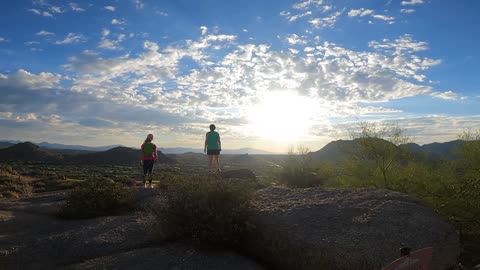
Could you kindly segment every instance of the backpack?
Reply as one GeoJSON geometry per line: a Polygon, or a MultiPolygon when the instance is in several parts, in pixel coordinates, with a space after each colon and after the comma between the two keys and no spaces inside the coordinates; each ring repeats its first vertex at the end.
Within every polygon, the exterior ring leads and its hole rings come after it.
{"type": "Polygon", "coordinates": [[[151,157],[153,156],[154,150],[154,144],[152,143],[145,143],[143,146],[143,150],[144,156],[151,157]]]}

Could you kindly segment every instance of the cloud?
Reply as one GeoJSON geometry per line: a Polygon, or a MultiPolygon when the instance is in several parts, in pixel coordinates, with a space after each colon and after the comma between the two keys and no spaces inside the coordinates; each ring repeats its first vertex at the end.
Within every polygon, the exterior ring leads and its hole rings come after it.
{"type": "Polygon", "coordinates": [[[111,22],[112,25],[125,25],[126,23],[126,21],[124,20],[112,19],[111,22]]]}
{"type": "Polygon", "coordinates": [[[133,0],[133,1],[135,5],[136,9],[142,9],[144,8],[144,4],[142,0],[133,0]]]}
{"type": "Polygon", "coordinates": [[[55,13],[60,14],[65,12],[61,7],[55,6],[50,6],[49,8],[52,13],[55,13]]]}
{"type": "Polygon", "coordinates": [[[395,18],[390,16],[376,14],[371,16],[373,17],[373,18],[386,21],[391,21],[395,20],[395,18]]]}
{"type": "Polygon", "coordinates": [[[41,36],[52,36],[56,35],[54,33],[43,30],[42,30],[38,32],[37,31],[36,35],[41,36]]]}
{"type": "Polygon", "coordinates": [[[114,6],[105,6],[104,9],[110,11],[114,12],[116,9],[114,6]]]}
{"type": "Polygon", "coordinates": [[[167,13],[163,11],[156,10],[155,13],[155,14],[166,17],[167,15],[168,17],[168,13],[167,13]]]}
{"type": "Polygon", "coordinates": [[[447,100],[463,100],[467,98],[462,96],[452,91],[446,91],[444,92],[432,92],[430,95],[435,98],[447,100]]]}
{"type": "Polygon", "coordinates": [[[41,11],[37,9],[28,9],[28,11],[32,12],[39,15],[46,17],[53,17],[53,15],[47,11],[41,11]]]}
{"type": "Polygon", "coordinates": [[[288,43],[293,45],[298,44],[305,44],[308,42],[305,40],[301,39],[298,35],[294,34],[293,34],[288,37],[287,38],[288,43]]]}
{"type": "MultiPolygon", "coordinates": [[[[23,43],[28,46],[37,45],[41,43],[37,41],[30,41],[23,43]]],[[[0,40],[1,42],[1,37],[0,40]]]]}
{"type": "Polygon", "coordinates": [[[321,6],[323,4],[323,0],[309,0],[294,4],[293,7],[295,9],[306,9],[313,5],[316,6],[321,6]]]}
{"type": "Polygon", "coordinates": [[[208,29],[206,26],[201,26],[200,28],[202,36],[203,35],[205,35],[207,33],[208,29]]]}
{"type": "Polygon", "coordinates": [[[79,7],[78,4],[74,3],[70,2],[72,3],[69,3],[69,5],[72,11],[79,12],[83,12],[87,10],[84,9],[79,7]]]}
{"type": "Polygon", "coordinates": [[[86,39],[83,35],[79,34],[72,33],[68,33],[64,40],[61,40],[55,41],[55,44],[60,45],[70,44],[74,44],[82,42],[84,42],[86,39]]]}
{"type": "Polygon", "coordinates": [[[117,35],[117,40],[109,39],[106,37],[110,35],[110,31],[107,29],[103,29],[102,34],[102,38],[99,45],[98,44],[98,48],[112,50],[118,50],[123,48],[120,46],[121,42],[123,42],[125,40],[126,36],[125,34],[121,34],[117,35]]]}
{"type": "Polygon", "coordinates": [[[412,0],[408,1],[402,1],[401,4],[404,5],[412,5],[423,4],[424,2],[424,0],[412,0]]]}
{"type": "Polygon", "coordinates": [[[0,43],[4,42],[8,42],[9,40],[2,37],[0,37],[0,43]]]}
{"type": "Polygon", "coordinates": [[[318,29],[332,27],[334,26],[336,22],[339,17],[343,12],[341,11],[339,11],[327,17],[321,18],[316,18],[309,21],[310,24],[314,27],[318,29]]]}
{"type": "Polygon", "coordinates": [[[348,12],[348,16],[351,17],[356,17],[358,16],[363,17],[365,16],[374,14],[374,11],[369,9],[362,8],[360,9],[353,9],[348,12]]]}
{"type": "Polygon", "coordinates": [[[37,75],[28,72],[22,69],[20,69],[15,73],[9,76],[0,74],[0,88],[9,87],[15,88],[38,89],[49,89],[57,87],[60,87],[60,81],[63,77],[61,75],[47,72],[42,72],[37,75]]]}
{"type": "Polygon", "coordinates": [[[399,11],[406,14],[410,14],[415,12],[415,9],[402,9],[399,11]]]}

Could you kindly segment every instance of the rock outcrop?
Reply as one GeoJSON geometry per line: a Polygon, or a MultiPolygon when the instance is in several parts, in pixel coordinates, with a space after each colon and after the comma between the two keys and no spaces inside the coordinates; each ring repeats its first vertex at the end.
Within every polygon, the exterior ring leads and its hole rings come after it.
{"type": "Polygon", "coordinates": [[[430,246],[434,248],[432,269],[444,270],[454,265],[460,252],[459,236],[452,226],[443,221],[438,215],[419,201],[405,194],[386,190],[370,189],[346,190],[331,190],[318,188],[298,189],[272,187],[257,191],[253,202],[252,221],[256,228],[247,238],[245,245],[246,251],[276,269],[328,269],[363,270],[380,269],[398,257],[399,247],[408,246],[414,250],[430,246]]]}

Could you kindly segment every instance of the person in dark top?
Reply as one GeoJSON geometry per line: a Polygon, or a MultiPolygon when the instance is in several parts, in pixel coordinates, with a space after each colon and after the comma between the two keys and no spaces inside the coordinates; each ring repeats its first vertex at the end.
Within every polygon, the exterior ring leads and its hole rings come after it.
{"type": "Polygon", "coordinates": [[[144,142],[141,146],[141,161],[143,165],[143,179],[144,187],[147,188],[147,184],[146,182],[148,178],[149,183],[148,187],[152,188],[152,173],[154,164],[158,161],[157,149],[156,145],[152,143],[153,138],[153,134],[148,134],[147,137],[144,142]]]}
{"type": "Polygon", "coordinates": [[[221,144],[220,137],[219,133],[215,131],[216,127],[214,124],[211,124],[209,128],[210,128],[210,131],[206,133],[206,135],[204,147],[204,152],[206,152],[208,157],[208,170],[211,170],[212,164],[212,160],[214,161],[215,167],[217,171],[220,171],[219,159],[219,155],[221,150],[221,144]]]}

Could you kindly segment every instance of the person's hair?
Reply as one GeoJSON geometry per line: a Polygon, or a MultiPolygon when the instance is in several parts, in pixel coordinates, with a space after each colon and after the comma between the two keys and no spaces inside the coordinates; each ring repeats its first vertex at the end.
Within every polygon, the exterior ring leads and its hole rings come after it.
{"type": "Polygon", "coordinates": [[[216,128],[217,127],[213,124],[212,123],[209,127],[211,131],[214,131],[216,128]]]}
{"type": "Polygon", "coordinates": [[[145,143],[153,141],[150,139],[145,139],[144,142],[145,143]]]}

